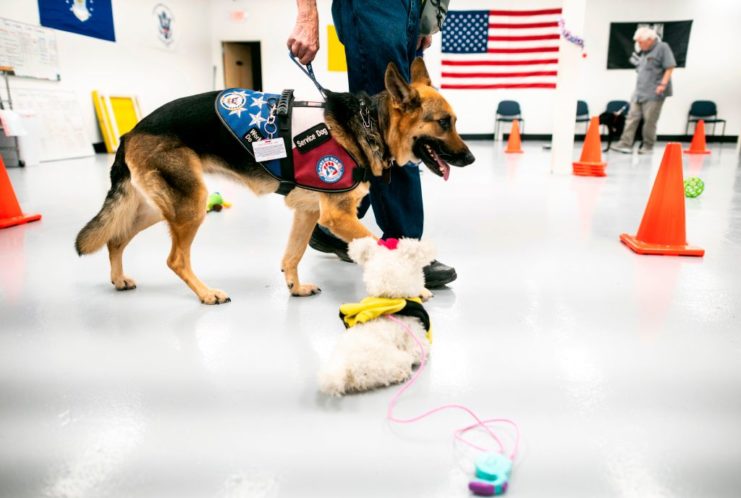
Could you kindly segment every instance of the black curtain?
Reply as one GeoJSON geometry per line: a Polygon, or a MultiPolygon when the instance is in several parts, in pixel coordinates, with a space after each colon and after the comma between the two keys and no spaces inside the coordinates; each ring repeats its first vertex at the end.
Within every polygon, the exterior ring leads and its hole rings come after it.
{"type": "Polygon", "coordinates": [[[633,36],[639,25],[647,25],[655,29],[663,41],[669,44],[677,61],[677,67],[685,67],[690,34],[693,20],[688,21],[654,22],[611,23],[608,50],[607,69],[633,69],[634,67],[629,61],[634,45],[633,36]]]}

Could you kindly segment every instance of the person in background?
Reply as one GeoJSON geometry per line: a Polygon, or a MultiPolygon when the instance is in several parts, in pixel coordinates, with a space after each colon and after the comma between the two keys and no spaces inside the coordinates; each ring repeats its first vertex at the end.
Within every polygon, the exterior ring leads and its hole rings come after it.
{"type": "MultiPolygon", "coordinates": [[[[386,1],[334,0],[332,4],[332,17],[340,40],[345,48],[348,73],[349,91],[353,93],[361,91],[373,95],[385,90],[384,76],[388,62],[394,62],[406,80],[410,80],[410,67],[415,56],[431,44],[430,24],[439,30],[447,10],[448,0],[416,0],[386,1]],[[420,24],[429,31],[421,34],[420,24]]],[[[421,238],[423,234],[424,214],[419,167],[412,162],[401,167],[390,168],[390,182],[386,183],[380,178],[372,178],[370,192],[359,207],[359,217],[363,217],[371,205],[378,225],[383,232],[382,238],[421,238]]],[[[319,48],[319,27],[316,0],[297,0],[298,13],[295,25],[287,43],[289,50],[304,64],[313,61],[319,48]]],[[[317,251],[336,254],[345,261],[350,261],[347,252],[347,244],[334,236],[322,227],[316,226],[309,245],[317,251]]],[[[426,288],[440,287],[457,279],[456,269],[435,261],[424,269],[426,288]]]]}
{"type": "Polygon", "coordinates": [[[636,64],[637,74],[636,88],[631,100],[629,112],[627,116],[624,130],[619,141],[612,149],[622,153],[631,154],[636,131],[641,119],[644,120],[642,135],[642,145],[638,153],[643,154],[651,153],[656,139],[656,127],[665,98],[672,95],[672,86],[671,77],[673,70],[676,66],[676,61],[670,46],[658,38],[657,34],[653,29],[646,27],[639,27],[635,33],[634,39],[639,50],[631,56],[631,63],[636,64]]]}

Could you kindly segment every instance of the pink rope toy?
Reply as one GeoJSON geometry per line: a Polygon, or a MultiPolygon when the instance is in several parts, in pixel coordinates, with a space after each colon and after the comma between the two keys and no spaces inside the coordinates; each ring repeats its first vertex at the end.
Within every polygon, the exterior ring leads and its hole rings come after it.
{"type": "MultiPolygon", "coordinates": [[[[401,396],[415,384],[425,369],[427,360],[424,348],[420,340],[412,331],[408,325],[394,316],[388,315],[388,319],[400,324],[415,342],[421,354],[420,366],[410,379],[400,387],[389,402],[386,417],[391,422],[401,424],[410,424],[421,420],[435,413],[449,409],[455,409],[463,411],[470,415],[477,423],[459,429],[454,432],[455,439],[481,452],[487,452],[491,451],[463,438],[466,433],[474,429],[481,428],[495,441],[499,451],[502,455],[506,454],[505,446],[495,432],[490,428],[488,424],[501,423],[508,424],[515,429],[515,439],[512,451],[508,456],[509,460],[513,462],[517,455],[520,438],[519,426],[513,421],[505,418],[495,418],[483,420],[467,407],[459,404],[446,404],[427,411],[417,416],[406,418],[397,418],[393,412],[401,396]]],[[[500,492],[505,492],[507,483],[500,492]]]]}

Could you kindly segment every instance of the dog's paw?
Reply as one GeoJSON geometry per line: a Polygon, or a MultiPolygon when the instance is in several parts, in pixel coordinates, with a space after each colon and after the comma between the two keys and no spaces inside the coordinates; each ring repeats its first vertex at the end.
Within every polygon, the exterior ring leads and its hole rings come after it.
{"type": "Polygon", "coordinates": [[[427,301],[435,295],[429,290],[430,289],[424,288],[419,297],[425,302],[427,301]]]}
{"type": "Polygon", "coordinates": [[[298,286],[295,286],[290,289],[292,296],[299,297],[311,296],[312,295],[318,294],[322,291],[318,286],[311,284],[303,284],[298,286]]]}
{"type": "Polygon", "coordinates": [[[132,290],[136,288],[136,282],[131,278],[124,275],[120,275],[122,276],[112,279],[112,283],[118,291],[132,290]]]}
{"type": "Polygon", "coordinates": [[[225,292],[218,289],[208,289],[200,298],[202,303],[210,305],[217,304],[215,305],[231,302],[230,298],[225,292]]]}

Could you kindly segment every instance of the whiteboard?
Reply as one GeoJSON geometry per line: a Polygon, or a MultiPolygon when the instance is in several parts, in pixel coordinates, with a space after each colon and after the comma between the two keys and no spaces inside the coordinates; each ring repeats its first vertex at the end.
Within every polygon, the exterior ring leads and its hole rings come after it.
{"type": "Polygon", "coordinates": [[[56,81],[60,79],[56,36],[53,30],[48,29],[3,18],[0,18],[0,66],[12,66],[16,75],[41,79],[47,79],[56,81]]]}
{"type": "Polygon", "coordinates": [[[29,112],[38,117],[41,147],[40,154],[40,161],[49,161],[89,156],[94,154],[91,142],[87,136],[80,106],[75,93],[71,91],[30,89],[13,89],[13,95],[14,109],[20,113],[29,112]]]}

